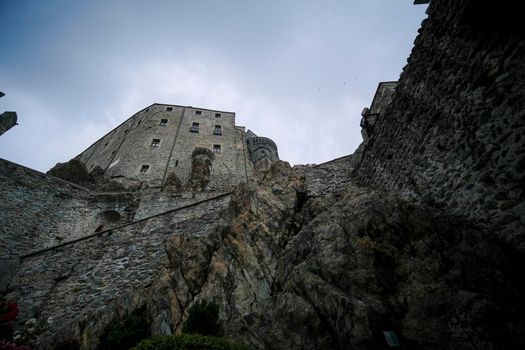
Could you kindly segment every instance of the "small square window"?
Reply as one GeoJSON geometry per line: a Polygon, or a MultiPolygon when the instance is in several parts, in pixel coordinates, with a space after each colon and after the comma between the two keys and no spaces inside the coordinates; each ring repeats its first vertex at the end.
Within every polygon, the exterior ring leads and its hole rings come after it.
{"type": "Polygon", "coordinates": [[[153,139],[150,147],[155,148],[153,147],[158,147],[160,144],[160,139],[153,139]]]}
{"type": "Polygon", "coordinates": [[[160,126],[166,126],[168,123],[168,119],[161,119],[160,122],[160,126]]]}
{"type": "Polygon", "coordinates": [[[148,112],[149,110],[149,108],[148,108],[143,112],[148,112]]]}
{"type": "Polygon", "coordinates": [[[221,151],[221,145],[216,144],[214,145],[213,146],[213,152],[216,153],[220,153],[221,151]]]}
{"type": "Polygon", "coordinates": [[[221,125],[215,125],[214,131],[214,135],[222,135],[222,130],[221,125]]]}
{"type": "Polygon", "coordinates": [[[142,165],[140,171],[142,173],[148,172],[150,166],[148,165],[142,165]]]}
{"type": "Polygon", "coordinates": [[[218,118],[222,117],[221,116],[221,113],[215,113],[215,117],[218,118]]]}
{"type": "Polygon", "coordinates": [[[173,107],[168,107],[167,106],[166,111],[173,111],[173,107]]]}
{"type": "Polygon", "coordinates": [[[195,113],[197,115],[201,115],[202,113],[202,111],[198,110],[196,110],[195,113]]]}
{"type": "Polygon", "coordinates": [[[199,123],[193,122],[191,127],[190,132],[197,133],[199,132],[199,123]]]}

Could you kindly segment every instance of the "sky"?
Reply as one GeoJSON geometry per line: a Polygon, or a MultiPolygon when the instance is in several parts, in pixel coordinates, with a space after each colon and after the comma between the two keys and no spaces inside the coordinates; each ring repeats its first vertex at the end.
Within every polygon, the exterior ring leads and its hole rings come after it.
{"type": "Polygon", "coordinates": [[[17,111],[19,124],[0,137],[0,157],[45,172],[57,163],[73,158],[102,136],[138,111],[154,103],[182,105],[236,112],[236,124],[274,140],[278,144],[280,158],[294,164],[317,164],[352,153],[362,141],[359,124],[363,107],[369,106],[379,82],[397,80],[411,50],[427,5],[414,5],[411,0],[135,0],[0,0],[0,90],[6,94],[0,101],[0,111],[17,111]]]}

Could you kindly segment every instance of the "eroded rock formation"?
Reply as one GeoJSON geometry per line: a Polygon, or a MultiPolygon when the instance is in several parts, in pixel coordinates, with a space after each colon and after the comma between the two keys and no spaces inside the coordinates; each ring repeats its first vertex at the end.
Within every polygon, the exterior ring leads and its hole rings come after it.
{"type": "Polygon", "coordinates": [[[523,305],[516,288],[518,275],[503,243],[493,234],[433,207],[413,204],[382,192],[356,186],[335,184],[321,196],[308,196],[303,169],[294,170],[280,161],[260,178],[238,187],[214,234],[206,235],[176,236],[168,240],[166,247],[170,263],[159,289],[170,292],[155,302],[154,310],[166,317],[153,326],[159,333],[165,323],[176,329],[180,326],[185,310],[196,300],[213,300],[221,305],[227,333],[261,349],[380,349],[386,344],[382,331],[395,331],[406,348],[465,349],[511,348],[524,336],[521,312],[523,305]]]}

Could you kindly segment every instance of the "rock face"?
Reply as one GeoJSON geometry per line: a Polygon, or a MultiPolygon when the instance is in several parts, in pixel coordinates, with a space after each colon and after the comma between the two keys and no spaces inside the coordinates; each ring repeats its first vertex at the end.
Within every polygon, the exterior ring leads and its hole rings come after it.
{"type": "Polygon", "coordinates": [[[383,331],[394,331],[405,348],[451,349],[490,348],[511,348],[525,336],[521,314],[524,306],[516,289],[515,273],[509,265],[511,261],[496,236],[466,222],[451,217],[440,209],[415,205],[384,193],[350,185],[333,187],[322,196],[310,197],[305,192],[304,169],[291,170],[285,163],[277,163],[257,180],[242,186],[235,192],[216,234],[208,235],[177,236],[167,242],[167,250],[170,257],[170,270],[165,279],[167,283],[160,290],[170,290],[171,301],[165,303],[163,312],[177,329],[180,324],[184,310],[197,300],[213,300],[221,305],[227,333],[261,349],[380,349],[386,346],[383,331]]]}
{"type": "Polygon", "coordinates": [[[95,167],[90,171],[88,171],[87,166],[80,160],[75,158],[65,163],[58,163],[46,173],[47,174],[67,181],[76,184],[95,190],[102,191],[115,191],[134,190],[133,186],[129,186],[125,188],[119,183],[105,177],[103,169],[99,167],[95,167]]]}

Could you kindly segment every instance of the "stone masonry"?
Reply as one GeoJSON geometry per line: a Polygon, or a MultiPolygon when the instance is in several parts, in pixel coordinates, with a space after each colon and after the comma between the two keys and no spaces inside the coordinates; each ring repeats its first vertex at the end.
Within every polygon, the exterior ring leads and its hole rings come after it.
{"type": "MultiPolygon", "coordinates": [[[[104,170],[106,176],[130,187],[143,189],[148,188],[159,189],[163,187],[171,174],[175,174],[184,185],[191,177],[193,159],[192,154],[198,148],[205,148],[213,152],[214,160],[210,170],[208,191],[224,191],[239,183],[244,182],[252,175],[253,167],[246,144],[245,128],[235,125],[235,113],[174,105],[154,104],[137,113],[103,137],[77,157],[86,164],[89,170],[100,167],[104,170]]],[[[275,150],[273,160],[278,159],[276,145],[275,150]]]]}
{"type": "Polygon", "coordinates": [[[1,159],[0,164],[0,287],[3,300],[19,304],[20,313],[14,325],[16,340],[42,350],[74,345],[78,349],[96,349],[106,326],[138,310],[145,310],[152,335],[178,333],[190,307],[199,300],[217,301],[227,337],[236,338],[256,349],[386,349],[385,331],[396,334],[404,349],[522,349],[525,330],[522,270],[525,246],[524,170],[525,44],[514,5],[496,6],[481,0],[433,0],[410,57],[398,82],[381,82],[370,108],[363,111],[364,142],[354,154],[314,166],[291,166],[279,161],[276,144],[236,125],[234,113],[156,103],[134,115],[77,156],[90,169],[101,168],[106,177],[119,181],[132,192],[97,192],[1,159]]]}
{"type": "Polygon", "coordinates": [[[353,176],[359,182],[381,188],[413,200],[420,199],[457,215],[465,216],[474,222],[487,224],[497,231],[515,247],[525,251],[525,43],[517,16],[520,12],[515,5],[497,5],[490,1],[450,0],[430,1],[428,10],[429,18],[424,21],[407,64],[402,73],[389,106],[381,112],[367,141],[362,144],[356,153],[353,176]]]}

